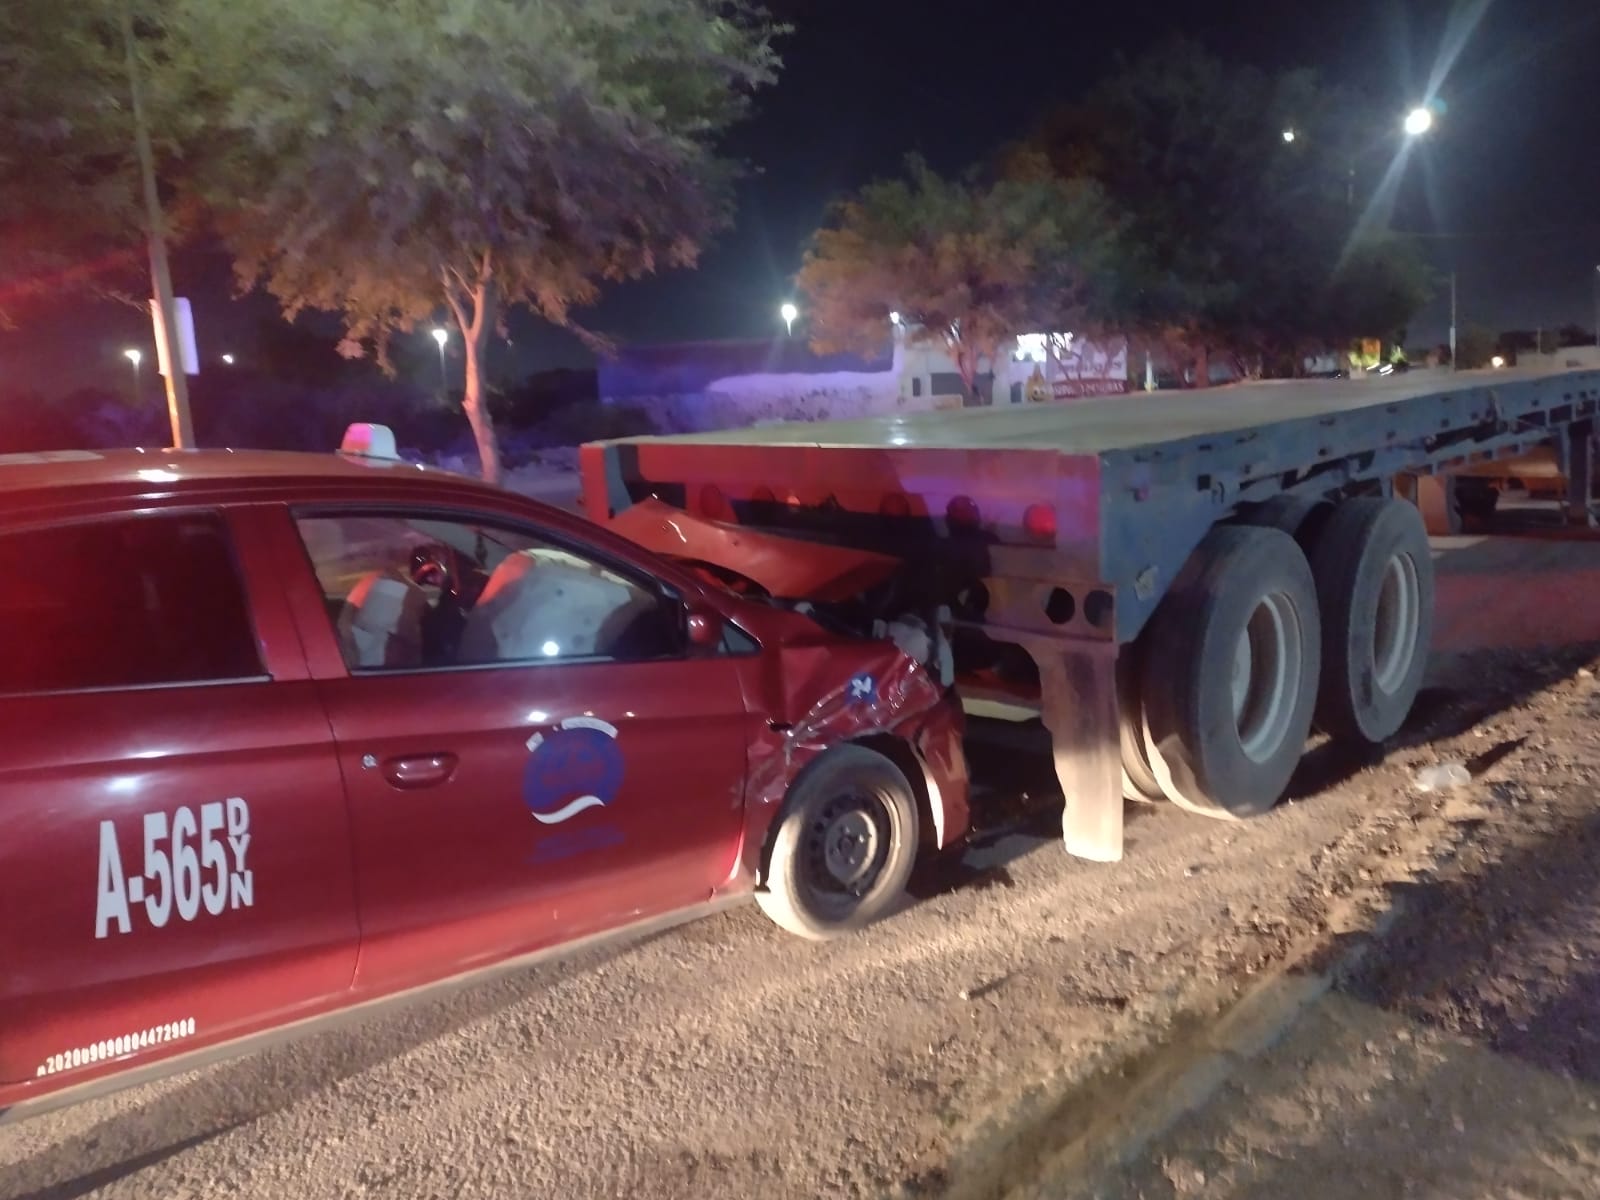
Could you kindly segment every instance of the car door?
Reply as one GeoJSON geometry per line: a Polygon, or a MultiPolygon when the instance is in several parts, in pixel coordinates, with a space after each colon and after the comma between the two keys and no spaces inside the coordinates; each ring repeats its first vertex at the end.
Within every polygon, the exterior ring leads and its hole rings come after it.
{"type": "Polygon", "coordinates": [[[317,507],[286,514],[285,530],[307,583],[315,573],[315,593],[300,596],[303,630],[342,762],[351,803],[363,939],[357,985],[381,989],[403,986],[706,900],[734,871],[741,840],[747,716],[734,658],[689,653],[683,601],[639,568],[533,524],[460,510],[317,507]]]}
{"type": "Polygon", "coordinates": [[[0,985],[0,1080],[15,1082],[78,1073],[227,1038],[336,1000],[352,985],[357,939],[346,808],[331,737],[285,605],[255,561],[253,611],[231,528],[220,510],[180,509],[0,527],[0,985]]]}

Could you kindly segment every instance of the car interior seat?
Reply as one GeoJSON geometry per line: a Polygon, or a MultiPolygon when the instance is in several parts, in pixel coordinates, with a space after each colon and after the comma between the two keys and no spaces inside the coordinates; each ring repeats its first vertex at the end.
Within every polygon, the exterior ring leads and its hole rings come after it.
{"type": "Polygon", "coordinates": [[[425,665],[423,653],[423,622],[429,607],[426,593],[414,583],[393,571],[373,570],[362,577],[347,596],[338,621],[339,641],[347,662],[353,667],[371,669],[394,668],[416,668],[425,665]]]}
{"type": "Polygon", "coordinates": [[[537,660],[542,658],[611,657],[605,634],[620,610],[629,609],[639,598],[636,590],[561,552],[531,552],[513,553],[500,563],[468,617],[461,644],[463,661],[476,662],[537,660]]]}

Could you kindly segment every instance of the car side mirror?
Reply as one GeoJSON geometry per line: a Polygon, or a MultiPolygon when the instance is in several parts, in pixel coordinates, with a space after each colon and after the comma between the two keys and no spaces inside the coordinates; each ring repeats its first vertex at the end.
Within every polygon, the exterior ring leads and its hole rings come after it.
{"type": "Polygon", "coordinates": [[[695,647],[704,648],[716,647],[720,642],[723,632],[723,619],[719,614],[706,610],[690,610],[687,620],[688,641],[695,647]]]}

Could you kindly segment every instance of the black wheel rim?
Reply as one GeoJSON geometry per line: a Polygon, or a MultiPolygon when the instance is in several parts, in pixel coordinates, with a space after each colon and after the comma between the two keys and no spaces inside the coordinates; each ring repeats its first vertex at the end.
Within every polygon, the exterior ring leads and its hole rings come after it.
{"type": "Polygon", "coordinates": [[[802,881],[813,904],[827,913],[846,913],[856,907],[878,882],[889,857],[894,830],[890,807],[882,795],[861,789],[837,794],[819,807],[807,826],[800,864],[802,881]]]}

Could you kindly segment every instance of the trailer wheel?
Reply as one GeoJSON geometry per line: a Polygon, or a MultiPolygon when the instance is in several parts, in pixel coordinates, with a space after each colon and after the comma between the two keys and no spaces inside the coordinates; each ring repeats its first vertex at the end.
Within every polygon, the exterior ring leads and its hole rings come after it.
{"type": "Polygon", "coordinates": [[[918,850],[918,818],[914,791],[899,768],[885,756],[859,746],[842,746],[827,752],[805,771],[791,790],[775,832],[757,899],[762,911],[782,929],[805,938],[821,940],[856,931],[882,916],[898,899],[911,874],[918,850]]]}
{"type": "Polygon", "coordinates": [[[1280,495],[1256,505],[1237,519],[1236,524],[1277,529],[1301,541],[1305,535],[1314,535],[1315,528],[1330,506],[1324,501],[1289,495],[1280,495]]]}
{"type": "Polygon", "coordinates": [[[1415,507],[1402,501],[1360,498],[1338,505],[1321,531],[1310,556],[1322,615],[1323,665],[1315,717],[1319,729],[1342,741],[1378,744],[1395,734],[1406,719],[1422,682],[1432,634],[1434,589],[1433,561],[1421,516],[1415,507]]]}
{"type": "Polygon", "coordinates": [[[1167,798],[1188,810],[1217,818],[1236,819],[1267,812],[1278,802],[1306,746],[1317,693],[1322,644],[1319,611],[1312,571],[1295,540],[1279,529],[1223,525],[1212,530],[1188,562],[1151,620],[1142,675],[1148,758],[1167,798]]]}

